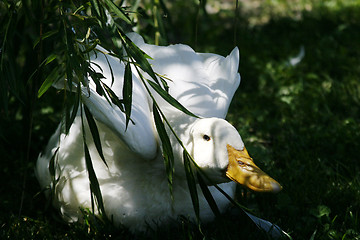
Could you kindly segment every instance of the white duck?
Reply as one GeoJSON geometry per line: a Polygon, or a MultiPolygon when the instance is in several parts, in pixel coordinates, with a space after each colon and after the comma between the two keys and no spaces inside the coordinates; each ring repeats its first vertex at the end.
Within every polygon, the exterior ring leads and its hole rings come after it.
{"type": "MultiPolygon", "coordinates": [[[[104,154],[108,167],[102,161],[95,146],[86,122],[86,139],[96,175],[99,182],[106,214],[117,224],[122,224],[134,231],[144,231],[148,226],[153,227],[183,215],[194,219],[195,215],[184,170],[182,154],[183,150],[173,135],[169,133],[175,157],[175,170],[173,184],[173,202],[171,199],[161,149],[161,142],[158,137],[152,116],[152,102],[138,77],[133,75],[132,121],[125,130],[125,115],[115,106],[109,105],[105,98],[97,94],[94,86],[90,85],[90,89],[83,88],[82,99],[96,119],[104,154]]],[[[188,46],[179,44],[165,47],[146,44],[138,34],[129,34],[132,41],[153,59],[150,62],[155,72],[168,78],[169,93],[184,106],[200,118],[190,117],[171,106],[153,91],[154,96],[177,134],[199,167],[230,196],[234,196],[236,182],[258,191],[279,191],[281,186],[257,167],[247,153],[242,140],[236,129],[223,119],[226,115],[231,100],[240,82],[240,77],[238,73],[239,53],[237,47],[225,58],[216,54],[196,53],[188,46]]],[[[85,162],[81,118],[77,116],[68,135],[61,133],[60,126],[51,138],[45,151],[38,159],[36,169],[37,178],[44,189],[50,186],[54,191],[53,204],[60,209],[64,219],[68,221],[78,221],[82,216],[80,208],[91,208],[91,198],[89,180],[85,162]],[[53,187],[49,169],[49,162],[56,151],[55,178],[59,180],[53,187]]],[[[115,78],[112,89],[121,99],[124,73],[124,64],[115,58],[107,56],[115,78]]],[[[99,53],[92,60],[92,66],[102,72],[105,77],[104,82],[111,87],[111,71],[104,55],[99,53]]],[[[204,196],[199,189],[200,216],[203,221],[210,221],[214,216],[204,196]]],[[[221,211],[225,211],[230,202],[213,186],[208,187],[221,211]]]]}

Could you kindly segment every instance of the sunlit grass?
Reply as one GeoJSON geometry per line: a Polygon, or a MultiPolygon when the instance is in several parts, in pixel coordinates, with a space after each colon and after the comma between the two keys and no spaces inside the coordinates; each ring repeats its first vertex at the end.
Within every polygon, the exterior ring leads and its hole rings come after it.
{"type": "Polygon", "coordinates": [[[238,128],[245,132],[245,139],[254,151],[253,156],[267,167],[283,185],[284,190],[275,197],[256,195],[259,212],[268,218],[277,219],[279,224],[293,236],[308,240],[312,236],[316,239],[358,239],[360,230],[358,225],[359,211],[359,204],[355,199],[359,199],[358,163],[359,135],[359,68],[354,58],[358,58],[360,53],[359,45],[351,43],[354,38],[359,39],[358,25],[343,20],[351,16],[345,16],[348,10],[339,8],[322,16],[319,12],[304,14],[301,20],[278,19],[256,29],[251,36],[254,41],[248,41],[242,53],[243,74],[242,85],[230,111],[230,119],[235,122],[238,128]],[[289,64],[288,59],[299,51],[301,46],[305,49],[305,56],[296,67],[289,64]]]}

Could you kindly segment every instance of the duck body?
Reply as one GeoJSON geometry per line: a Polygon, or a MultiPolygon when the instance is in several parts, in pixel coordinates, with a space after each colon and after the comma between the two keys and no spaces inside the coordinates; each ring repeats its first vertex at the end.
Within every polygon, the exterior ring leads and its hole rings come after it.
{"type": "MultiPolygon", "coordinates": [[[[130,151],[121,143],[116,135],[104,124],[97,122],[98,128],[102,142],[103,151],[108,167],[102,161],[93,142],[89,128],[86,126],[86,139],[94,168],[101,190],[105,211],[110,219],[114,221],[115,225],[123,224],[134,232],[145,231],[149,226],[153,228],[159,225],[175,220],[180,216],[190,217],[190,219],[195,220],[194,210],[183,169],[176,168],[173,184],[173,201],[171,197],[161,152],[155,158],[147,161],[130,151]]],[[[61,133],[59,127],[50,140],[48,148],[38,160],[38,177],[44,188],[51,182],[50,175],[40,166],[49,164],[49,160],[58,148],[56,170],[58,181],[54,189],[54,206],[59,208],[65,220],[71,222],[80,220],[82,216],[80,208],[91,209],[90,185],[83,152],[83,140],[80,117],[76,117],[68,135],[61,133]]],[[[199,187],[198,186],[201,220],[210,221],[214,216],[199,187]]],[[[228,207],[229,201],[213,187],[209,188],[217,202],[219,208],[223,211],[228,207]]],[[[236,186],[233,181],[219,186],[232,197],[236,186]]]]}
{"type": "MultiPolygon", "coordinates": [[[[167,128],[174,154],[174,171],[172,197],[169,190],[168,181],[163,159],[161,142],[157,133],[152,114],[153,103],[139,77],[132,74],[133,85],[131,122],[125,127],[126,116],[114,105],[109,104],[105,98],[97,94],[93,85],[82,88],[82,100],[94,116],[99,133],[106,166],[98,153],[85,117],[83,130],[80,113],[75,119],[67,135],[61,132],[61,123],[38,159],[35,172],[42,189],[51,189],[54,206],[59,209],[64,219],[70,222],[81,220],[82,216],[81,209],[92,209],[92,200],[89,179],[84,152],[84,133],[95,173],[99,183],[106,215],[113,220],[115,225],[124,225],[134,232],[145,231],[148,227],[153,228],[183,216],[196,219],[184,169],[183,150],[171,131],[167,128]],[[55,176],[51,176],[49,168],[53,157],[55,176]]],[[[227,58],[213,54],[198,54],[186,45],[174,45],[163,47],[146,44],[138,34],[129,34],[132,41],[153,59],[149,61],[156,73],[168,78],[169,93],[184,106],[200,118],[192,117],[171,106],[154,91],[152,93],[171,126],[199,167],[230,196],[234,197],[236,182],[230,181],[238,178],[233,173],[229,175],[227,171],[230,154],[228,145],[236,149],[246,151],[240,136],[234,127],[224,120],[231,100],[240,82],[240,76],[237,71],[239,62],[239,53],[236,47],[227,58]]],[[[103,73],[103,82],[109,86],[121,100],[125,65],[117,59],[99,53],[91,59],[92,66],[103,73]],[[112,84],[112,70],[115,79],[112,84]]],[[[200,218],[204,221],[211,221],[214,217],[209,205],[197,185],[200,210],[200,218]]],[[[229,205],[229,201],[214,186],[208,186],[221,212],[225,211],[229,205]]],[[[251,174],[256,165],[250,166],[251,174]]],[[[243,157],[236,157],[235,162],[243,157]]]]}

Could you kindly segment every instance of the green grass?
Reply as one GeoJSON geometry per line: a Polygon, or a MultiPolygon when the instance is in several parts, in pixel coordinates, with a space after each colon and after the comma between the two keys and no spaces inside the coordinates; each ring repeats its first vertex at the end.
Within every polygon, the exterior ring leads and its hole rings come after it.
{"type": "MultiPolygon", "coordinates": [[[[310,5],[311,9],[302,11],[284,0],[264,2],[263,13],[259,10],[241,12],[237,25],[236,41],[241,53],[240,70],[242,81],[231,105],[227,119],[238,129],[251,155],[259,166],[283,185],[283,190],[277,194],[265,194],[253,193],[239,188],[238,201],[254,210],[258,216],[277,224],[295,239],[360,239],[360,86],[360,1],[325,1],[321,4],[310,1],[297,1],[305,10],[310,5]],[[301,62],[295,66],[289,65],[289,58],[296,56],[303,46],[305,55],[301,62]]],[[[27,145],[29,119],[22,104],[13,97],[9,103],[9,116],[0,118],[0,157],[0,239],[134,239],[126,229],[116,229],[88,216],[88,224],[64,224],[42,194],[33,173],[33,168],[38,154],[44,147],[59,121],[62,95],[51,89],[37,104],[33,113],[32,144],[27,155],[27,145]]],[[[184,18],[181,3],[176,3],[169,8],[173,25],[167,24],[166,28],[170,42],[181,42],[192,45],[196,50],[227,54],[234,46],[234,10],[222,10],[216,14],[205,15],[201,10],[198,20],[198,35],[196,42],[193,35],[196,16],[196,6],[190,13],[192,17],[184,18]]],[[[266,235],[258,230],[251,221],[235,207],[221,220],[202,226],[202,233],[185,219],[181,219],[174,225],[155,230],[150,236],[135,236],[139,239],[172,239],[175,232],[178,239],[269,239],[266,235]]],[[[144,24],[143,32],[151,38],[151,26],[144,24]]]]}

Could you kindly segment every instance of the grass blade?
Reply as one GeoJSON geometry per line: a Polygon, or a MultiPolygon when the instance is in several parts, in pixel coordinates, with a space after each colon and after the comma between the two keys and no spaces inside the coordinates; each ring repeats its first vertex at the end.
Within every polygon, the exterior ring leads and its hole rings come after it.
{"type": "Polygon", "coordinates": [[[157,107],[154,105],[153,107],[153,111],[154,119],[157,131],[159,135],[160,139],[162,143],[163,153],[164,162],[167,176],[168,180],[168,184],[172,200],[173,200],[173,190],[172,186],[173,182],[174,166],[174,157],[173,152],[169,138],[162,120],[158,111],[157,107]]]}
{"type": "Polygon", "coordinates": [[[127,129],[129,121],[131,115],[132,97],[132,74],[131,70],[130,63],[127,63],[125,67],[124,79],[123,94],[123,98],[124,106],[126,117],[126,129],[127,129]]]}
{"type": "Polygon", "coordinates": [[[98,129],[95,121],[89,109],[84,104],[84,110],[86,118],[88,122],[89,127],[94,141],[94,143],[99,154],[105,165],[108,167],[102,150],[101,142],[98,129]]]}
{"type": "Polygon", "coordinates": [[[153,82],[148,80],[148,82],[153,89],[164,99],[170,104],[181,111],[193,117],[197,117],[196,115],[192,113],[188,110],[180,103],[167,92],[163,89],[157,84],[153,82]]]}

